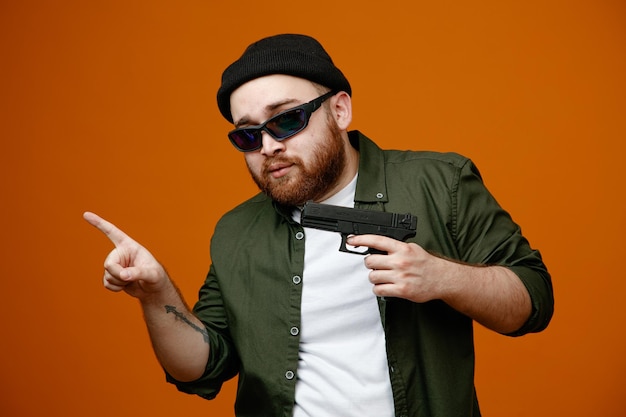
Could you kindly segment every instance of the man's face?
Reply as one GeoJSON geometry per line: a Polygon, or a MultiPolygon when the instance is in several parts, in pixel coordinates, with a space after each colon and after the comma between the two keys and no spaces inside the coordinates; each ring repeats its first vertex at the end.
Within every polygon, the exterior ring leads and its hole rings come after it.
{"type": "MultiPolygon", "coordinates": [[[[295,206],[303,205],[308,200],[321,201],[334,194],[344,172],[346,163],[345,143],[342,133],[327,107],[324,105],[312,114],[307,127],[292,137],[280,142],[267,133],[263,131],[263,146],[260,150],[244,153],[246,162],[253,179],[261,190],[280,203],[295,206]]],[[[322,94],[311,82],[299,78],[283,75],[272,75],[256,79],[244,84],[234,91],[231,97],[231,110],[236,127],[242,127],[261,124],[274,115],[314,99],[322,94]]]]}

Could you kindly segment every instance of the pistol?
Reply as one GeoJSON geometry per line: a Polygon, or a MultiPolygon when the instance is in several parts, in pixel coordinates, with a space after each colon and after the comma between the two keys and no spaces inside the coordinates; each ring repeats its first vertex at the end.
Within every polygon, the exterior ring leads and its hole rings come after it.
{"type": "Polygon", "coordinates": [[[357,251],[348,249],[346,243],[349,235],[375,234],[390,237],[402,241],[416,235],[417,217],[409,213],[403,214],[365,210],[317,203],[309,201],[303,206],[301,221],[302,226],[340,233],[342,239],[339,251],[358,254],[386,253],[369,247],[366,251],[357,251]]]}

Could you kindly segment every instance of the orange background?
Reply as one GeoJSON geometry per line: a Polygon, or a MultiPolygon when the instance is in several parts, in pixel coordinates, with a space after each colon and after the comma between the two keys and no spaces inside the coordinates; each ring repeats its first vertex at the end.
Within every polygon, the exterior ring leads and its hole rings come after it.
{"type": "Polygon", "coordinates": [[[541,250],[554,278],[557,308],[551,326],[543,333],[513,340],[477,328],[477,389],[485,416],[625,416],[624,377],[626,370],[624,248],[625,214],[623,164],[626,135],[626,4],[620,0],[430,2],[405,0],[380,3],[318,0],[314,2],[200,1],[0,1],[0,6],[0,94],[2,259],[0,273],[3,307],[0,352],[0,416],[111,416],[232,415],[235,382],[228,383],[220,397],[211,402],[176,392],[165,380],[151,350],[137,301],[105,290],[101,286],[102,263],[112,244],[83,221],[80,214],[89,209],[110,219],[150,249],[165,264],[189,302],[193,302],[209,265],[208,245],[212,229],[221,214],[256,191],[240,155],[225,139],[230,126],[220,117],[214,100],[221,71],[258,37],[284,32],[309,33],[322,42],[353,84],[355,118],[352,125],[388,148],[454,150],[474,159],[491,190],[521,225],[534,246],[541,250]]]}

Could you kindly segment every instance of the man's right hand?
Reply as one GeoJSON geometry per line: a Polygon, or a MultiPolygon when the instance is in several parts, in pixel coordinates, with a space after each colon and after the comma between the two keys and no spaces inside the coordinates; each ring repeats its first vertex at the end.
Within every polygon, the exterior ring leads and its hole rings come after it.
{"type": "Polygon", "coordinates": [[[111,223],[92,213],[86,212],[83,216],[85,220],[106,235],[115,246],[106,259],[104,265],[104,287],[115,292],[124,291],[130,295],[139,299],[144,313],[144,317],[156,356],[163,367],[178,381],[191,381],[200,377],[205,370],[209,354],[208,334],[203,323],[192,314],[175,285],[161,265],[150,252],[111,223]]]}
{"type": "Polygon", "coordinates": [[[165,270],[149,251],[131,238],[111,223],[90,212],[85,212],[83,216],[85,220],[106,235],[115,246],[106,258],[104,265],[104,287],[115,292],[123,291],[136,298],[143,300],[164,290],[170,286],[170,280],[165,270]]]}

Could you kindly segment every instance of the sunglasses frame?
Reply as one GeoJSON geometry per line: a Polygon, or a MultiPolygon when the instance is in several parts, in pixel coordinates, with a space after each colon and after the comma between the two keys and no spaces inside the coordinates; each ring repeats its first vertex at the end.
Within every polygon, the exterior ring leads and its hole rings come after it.
{"type": "Polygon", "coordinates": [[[277,141],[283,141],[293,136],[302,131],[308,126],[309,120],[313,112],[320,108],[323,102],[338,92],[332,90],[308,102],[281,112],[270,118],[260,125],[249,126],[235,129],[229,132],[228,135],[230,141],[236,149],[242,152],[251,152],[262,148],[263,144],[262,139],[262,132],[265,131],[277,141]],[[299,128],[283,137],[277,137],[267,126],[268,124],[290,112],[293,112],[303,110],[305,115],[303,125],[299,128]],[[252,136],[258,140],[258,144],[249,149],[244,149],[240,147],[234,139],[232,135],[236,135],[240,132],[245,132],[244,135],[252,136]]]}

